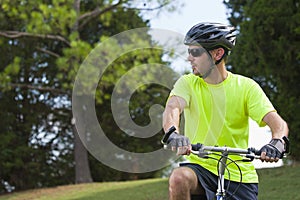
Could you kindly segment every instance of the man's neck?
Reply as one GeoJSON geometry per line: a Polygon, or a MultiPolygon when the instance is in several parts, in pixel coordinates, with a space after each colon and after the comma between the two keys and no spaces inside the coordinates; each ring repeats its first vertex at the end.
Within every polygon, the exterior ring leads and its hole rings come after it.
{"type": "Polygon", "coordinates": [[[226,79],[228,75],[228,71],[227,71],[224,63],[222,62],[220,63],[213,69],[211,73],[208,77],[203,80],[209,84],[218,84],[222,82],[226,79]]]}

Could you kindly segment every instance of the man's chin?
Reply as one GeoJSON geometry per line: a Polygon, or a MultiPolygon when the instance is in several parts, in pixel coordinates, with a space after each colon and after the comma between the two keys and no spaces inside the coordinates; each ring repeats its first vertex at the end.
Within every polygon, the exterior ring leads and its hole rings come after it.
{"type": "Polygon", "coordinates": [[[201,77],[201,74],[199,72],[195,71],[193,71],[193,73],[196,77],[197,76],[201,77]]]}

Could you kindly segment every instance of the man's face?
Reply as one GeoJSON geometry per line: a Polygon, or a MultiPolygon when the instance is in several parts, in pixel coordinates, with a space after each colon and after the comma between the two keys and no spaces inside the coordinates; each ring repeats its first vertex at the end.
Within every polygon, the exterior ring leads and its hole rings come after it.
{"type": "Polygon", "coordinates": [[[208,72],[211,67],[213,64],[212,58],[211,57],[207,51],[202,47],[200,46],[196,46],[192,45],[188,47],[188,53],[189,51],[188,60],[192,66],[192,70],[194,74],[195,75],[199,76],[203,76],[206,72],[208,72]]]}

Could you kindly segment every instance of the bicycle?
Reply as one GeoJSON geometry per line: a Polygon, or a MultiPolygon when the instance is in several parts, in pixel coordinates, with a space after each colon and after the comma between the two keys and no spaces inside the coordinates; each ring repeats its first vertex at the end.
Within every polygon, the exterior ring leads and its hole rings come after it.
{"type": "MultiPolygon", "coordinates": [[[[227,164],[227,160],[230,159],[231,161],[229,164],[234,163],[235,163],[238,168],[240,167],[236,164],[236,161],[232,160],[227,156],[232,155],[237,155],[241,156],[246,159],[240,160],[239,161],[247,162],[251,162],[255,159],[260,159],[261,151],[251,147],[247,149],[237,148],[232,148],[224,146],[223,147],[213,146],[206,146],[202,144],[198,143],[196,144],[192,144],[192,149],[191,153],[198,156],[199,158],[210,159],[209,155],[211,154],[222,153],[217,155],[221,156],[220,157],[220,158],[217,165],[218,171],[218,187],[216,193],[216,199],[219,200],[224,200],[228,199],[239,189],[237,188],[236,187],[236,191],[234,191],[232,195],[228,197],[226,195],[226,191],[224,186],[224,182],[225,178],[224,177],[228,164],[227,164]]],[[[167,133],[166,133],[161,141],[164,145],[165,150],[167,148],[167,144],[166,143],[169,137],[176,129],[175,127],[171,127],[167,133]]],[[[285,147],[286,151],[283,153],[285,157],[289,152],[289,142],[288,138],[285,136],[281,139],[283,139],[285,143],[285,147]]],[[[242,174],[240,170],[240,175],[242,178],[242,174]]],[[[229,183],[230,185],[230,181],[229,179],[229,183]]]]}

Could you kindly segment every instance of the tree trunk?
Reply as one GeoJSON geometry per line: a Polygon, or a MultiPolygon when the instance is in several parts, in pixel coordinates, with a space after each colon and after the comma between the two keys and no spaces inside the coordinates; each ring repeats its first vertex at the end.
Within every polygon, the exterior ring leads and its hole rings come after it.
{"type": "MultiPolygon", "coordinates": [[[[87,150],[81,141],[87,139],[85,138],[80,138],[77,130],[75,126],[76,120],[77,119],[73,117],[72,122],[74,138],[74,150],[75,170],[75,182],[76,184],[81,183],[88,183],[93,182],[90,171],[88,159],[88,154],[87,150]]],[[[80,16],[80,0],[74,0],[74,8],[76,12],[78,17],[80,16]]],[[[77,32],[79,23],[78,18],[77,19],[74,24],[74,26],[72,32],[77,32]]],[[[81,109],[79,104],[79,106],[75,108],[77,109],[81,109]]],[[[85,136],[85,134],[81,134],[81,136],[85,136]]],[[[86,128],[85,133],[87,133],[87,129],[86,128]]],[[[78,35],[78,39],[80,39],[79,37],[78,35]]]]}
{"type": "Polygon", "coordinates": [[[90,170],[88,159],[88,153],[80,138],[75,126],[75,124],[73,124],[74,142],[74,149],[75,169],[75,182],[76,184],[83,183],[88,183],[93,182],[91,175],[90,170]]]}

